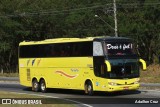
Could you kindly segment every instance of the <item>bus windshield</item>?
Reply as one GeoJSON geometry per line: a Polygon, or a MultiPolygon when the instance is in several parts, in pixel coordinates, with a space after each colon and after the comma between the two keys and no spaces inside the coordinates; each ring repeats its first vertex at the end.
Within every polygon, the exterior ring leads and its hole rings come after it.
{"type": "MultiPolygon", "coordinates": [[[[120,78],[134,78],[139,77],[139,73],[138,64],[136,60],[131,61],[133,62],[127,62],[122,64],[124,65],[113,65],[112,68],[112,72],[109,73],[109,78],[119,79],[120,78]]],[[[117,61],[119,60],[114,60],[117,61]]]]}
{"type": "Polygon", "coordinates": [[[137,57],[135,49],[133,43],[130,41],[120,41],[116,40],[118,41],[106,41],[105,43],[106,55],[107,55],[109,60],[112,65],[112,70],[109,74],[108,76],[109,78],[113,78],[117,79],[118,78],[134,78],[139,76],[138,63],[137,64],[138,57],[137,57]]]}
{"type": "Polygon", "coordinates": [[[107,55],[111,56],[115,56],[116,54],[116,56],[123,55],[131,55],[135,54],[134,48],[132,47],[134,47],[132,43],[130,42],[106,42],[106,45],[107,55]]]}

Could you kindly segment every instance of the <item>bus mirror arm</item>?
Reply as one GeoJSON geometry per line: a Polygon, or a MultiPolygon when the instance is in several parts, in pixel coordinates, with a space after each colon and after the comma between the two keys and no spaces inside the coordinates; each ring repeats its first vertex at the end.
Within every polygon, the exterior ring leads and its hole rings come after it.
{"type": "Polygon", "coordinates": [[[142,69],[145,70],[146,70],[146,63],[143,59],[139,59],[139,62],[143,63],[142,64],[142,69]]]}
{"type": "Polygon", "coordinates": [[[110,62],[106,60],[105,63],[107,66],[107,72],[111,72],[111,66],[110,62]]]}

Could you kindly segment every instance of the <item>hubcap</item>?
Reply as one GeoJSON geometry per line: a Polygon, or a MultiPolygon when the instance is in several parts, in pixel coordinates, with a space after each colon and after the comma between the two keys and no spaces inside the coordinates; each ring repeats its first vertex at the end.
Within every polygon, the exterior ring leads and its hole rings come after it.
{"type": "Polygon", "coordinates": [[[38,84],[36,83],[34,83],[34,88],[37,88],[38,86],[38,84]]]}
{"type": "Polygon", "coordinates": [[[92,88],[90,84],[88,87],[88,91],[91,91],[92,88]]]}
{"type": "Polygon", "coordinates": [[[41,89],[44,90],[45,90],[45,84],[43,82],[41,85],[41,89]]]}

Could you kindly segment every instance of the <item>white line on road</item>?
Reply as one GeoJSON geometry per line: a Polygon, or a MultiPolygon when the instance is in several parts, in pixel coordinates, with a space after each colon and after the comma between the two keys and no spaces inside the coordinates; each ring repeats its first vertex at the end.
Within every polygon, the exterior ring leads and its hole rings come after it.
{"type": "Polygon", "coordinates": [[[87,107],[94,107],[92,106],[78,101],[67,99],[66,99],[58,97],[51,96],[45,95],[34,94],[24,93],[16,92],[12,92],[10,93],[19,94],[24,94],[37,96],[49,98],[54,98],[63,100],[73,102],[87,107]]]}
{"type": "Polygon", "coordinates": [[[155,92],[159,92],[160,94],[160,90],[139,90],[142,91],[148,91],[155,92]]]}

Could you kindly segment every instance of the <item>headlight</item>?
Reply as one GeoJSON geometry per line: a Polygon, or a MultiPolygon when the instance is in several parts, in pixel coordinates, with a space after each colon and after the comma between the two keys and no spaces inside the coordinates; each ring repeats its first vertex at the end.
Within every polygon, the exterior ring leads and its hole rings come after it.
{"type": "Polygon", "coordinates": [[[116,86],[118,84],[114,82],[108,82],[109,86],[110,85],[116,86]]]}

